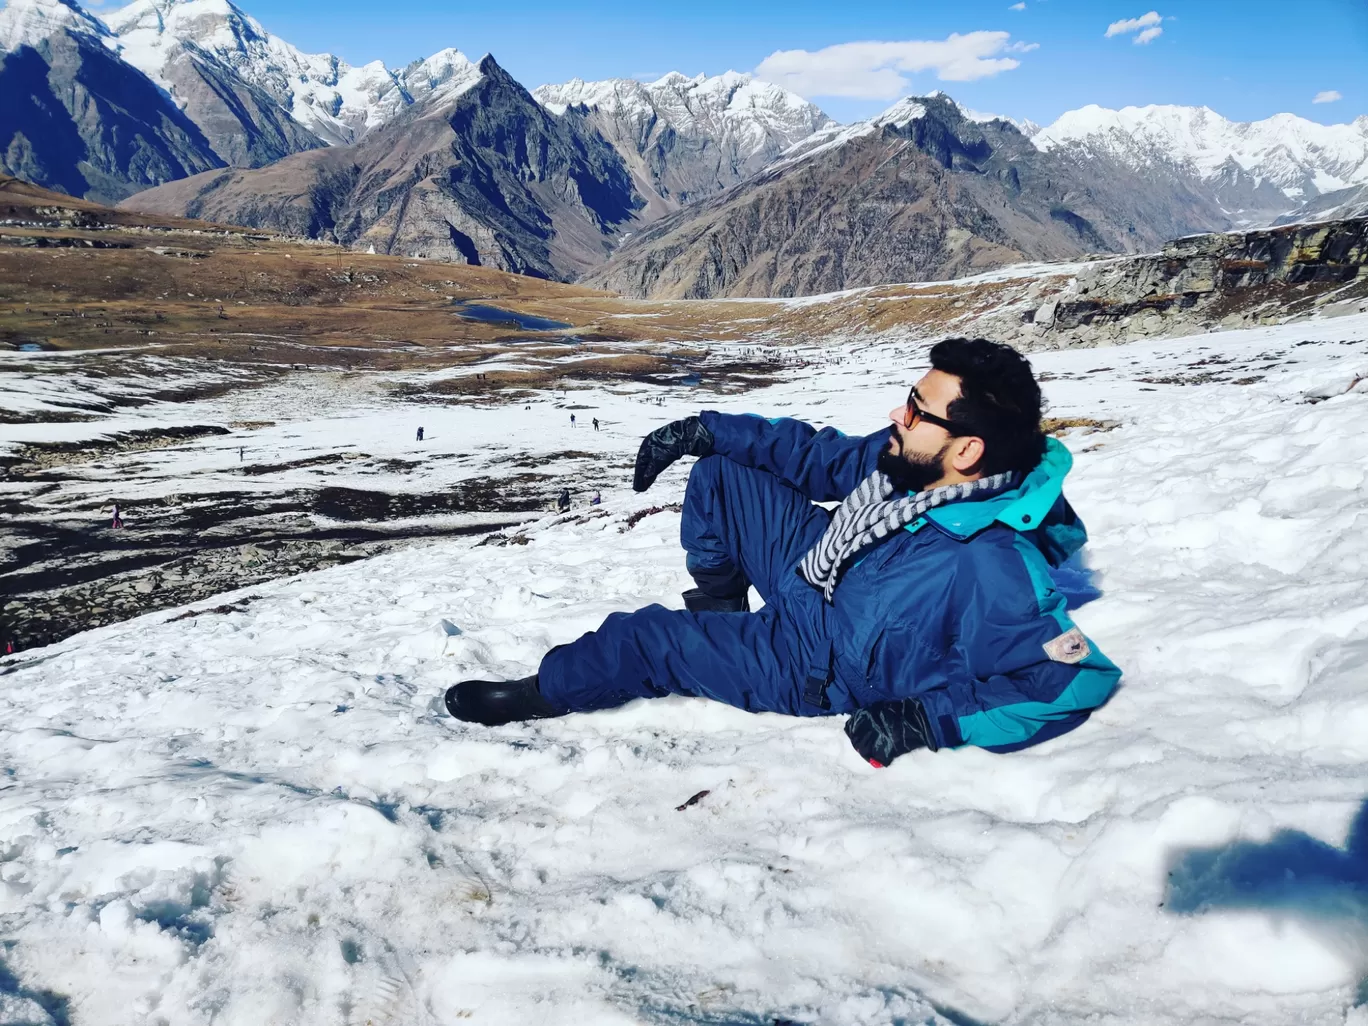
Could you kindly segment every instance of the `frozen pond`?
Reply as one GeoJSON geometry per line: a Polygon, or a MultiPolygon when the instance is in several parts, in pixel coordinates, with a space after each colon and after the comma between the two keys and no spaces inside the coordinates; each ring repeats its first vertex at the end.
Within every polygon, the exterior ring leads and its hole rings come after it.
{"type": "Polygon", "coordinates": [[[459,302],[455,304],[460,316],[467,319],[496,324],[504,324],[528,331],[552,331],[572,327],[569,323],[506,310],[485,304],[459,302]]]}

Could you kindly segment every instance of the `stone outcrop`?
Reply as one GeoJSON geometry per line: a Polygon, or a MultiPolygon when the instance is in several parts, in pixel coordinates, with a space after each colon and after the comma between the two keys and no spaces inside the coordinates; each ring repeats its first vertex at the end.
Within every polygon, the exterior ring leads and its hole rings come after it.
{"type": "Polygon", "coordinates": [[[728,307],[762,315],[756,334],[804,343],[828,337],[858,337],[897,345],[909,339],[972,335],[997,339],[1027,351],[1115,345],[1143,339],[1164,339],[1255,326],[1284,324],[1312,318],[1368,313],[1368,217],[1342,221],[1183,237],[1152,253],[1038,265],[1023,265],[934,285],[899,284],[849,290],[809,301],[777,304],[728,303],[728,307]]]}
{"type": "Polygon", "coordinates": [[[1069,335],[1073,341],[1118,341],[1147,336],[1161,337],[1282,319],[1317,310],[1337,300],[1354,305],[1368,292],[1368,217],[1351,220],[1188,237],[1171,242],[1159,253],[1118,261],[1099,262],[1079,273],[1068,288],[1022,318],[1044,334],[1069,335]]]}

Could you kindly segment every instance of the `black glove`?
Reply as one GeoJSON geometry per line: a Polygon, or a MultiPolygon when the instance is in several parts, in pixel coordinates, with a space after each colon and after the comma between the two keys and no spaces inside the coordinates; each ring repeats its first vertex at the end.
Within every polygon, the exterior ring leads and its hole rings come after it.
{"type": "Polygon", "coordinates": [[[898,757],[918,748],[926,747],[933,751],[939,748],[921,703],[914,698],[876,702],[853,713],[845,724],[845,732],[857,752],[878,769],[885,767],[898,757]]]}
{"type": "Polygon", "coordinates": [[[637,455],[633,485],[634,492],[644,492],[668,466],[685,455],[703,457],[713,454],[713,436],[696,415],[666,425],[653,431],[644,438],[637,455]]]}

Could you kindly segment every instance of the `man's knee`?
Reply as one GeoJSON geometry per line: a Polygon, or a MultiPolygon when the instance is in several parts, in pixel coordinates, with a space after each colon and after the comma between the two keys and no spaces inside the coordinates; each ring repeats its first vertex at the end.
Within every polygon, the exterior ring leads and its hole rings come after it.
{"type": "Polygon", "coordinates": [[[685,502],[687,506],[691,496],[696,499],[708,500],[720,490],[722,474],[727,458],[721,455],[715,454],[697,460],[690,470],[685,492],[685,502]]]}

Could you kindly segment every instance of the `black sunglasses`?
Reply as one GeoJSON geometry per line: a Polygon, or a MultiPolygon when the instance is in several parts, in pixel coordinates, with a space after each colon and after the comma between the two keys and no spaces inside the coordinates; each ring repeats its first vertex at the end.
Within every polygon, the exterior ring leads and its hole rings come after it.
{"type": "Polygon", "coordinates": [[[903,425],[908,430],[912,429],[919,420],[927,422],[943,428],[953,435],[961,435],[966,433],[962,425],[950,420],[939,417],[923,410],[917,402],[915,393],[916,389],[914,385],[908,395],[904,410],[903,425]]]}

